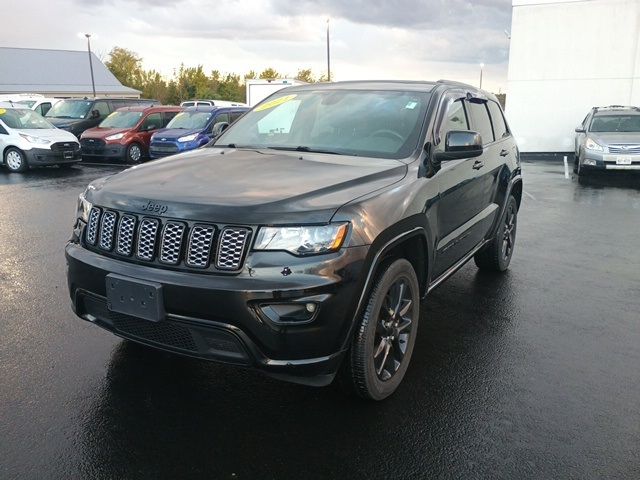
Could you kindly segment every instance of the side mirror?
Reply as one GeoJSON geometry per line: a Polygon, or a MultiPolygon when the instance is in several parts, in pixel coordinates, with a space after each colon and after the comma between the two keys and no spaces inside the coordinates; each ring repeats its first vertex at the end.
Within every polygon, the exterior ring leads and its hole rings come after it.
{"type": "Polygon", "coordinates": [[[99,118],[100,116],[100,112],[97,110],[92,110],[91,114],[91,118],[99,118]]]}
{"type": "Polygon", "coordinates": [[[450,131],[446,134],[445,141],[445,148],[443,152],[438,152],[435,154],[438,161],[444,161],[449,160],[471,158],[479,156],[483,153],[483,147],[481,135],[473,131],[464,131],[450,131]]]}
{"type": "Polygon", "coordinates": [[[580,126],[579,125],[576,129],[575,127],[575,132],[578,133],[586,133],[586,131],[584,127],[580,126]]]}
{"type": "Polygon", "coordinates": [[[218,122],[213,125],[212,132],[212,136],[215,138],[222,134],[229,126],[229,122],[218,122]]]}

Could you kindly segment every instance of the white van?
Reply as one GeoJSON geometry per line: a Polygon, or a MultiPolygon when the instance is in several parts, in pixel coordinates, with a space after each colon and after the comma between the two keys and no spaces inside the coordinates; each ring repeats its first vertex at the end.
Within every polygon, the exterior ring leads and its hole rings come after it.
{"type": "Polygon", "coordinates": [[[60,98],[53,98],[45,97],[40,94],[30,94],[24,93],[22,94],[10,94],[0,95],[0,102],[10,102],[17,106],[24,106],[39,113],[40,115],[44,116],[52,106],[61,100],[60,98]]]}
{"type": "Polygon", "coordinates": [[[195,100],[184,101],[179,105],[182,107],[206,106],[225,107],[244,107],[248,106],[245,103],[229,101],[212,99],[193,99],[195,100]]]}
{"type": "Polygon", "coordinates": [[[24,172],[30,167],[42,165],[57,165],[64,167],[81,161],[80,145],[77,139],[72,133],[57,128],[35,111],[25,108],[19,108],[10,103],[0,103],[0,159],[10,172],[24,172]]]}

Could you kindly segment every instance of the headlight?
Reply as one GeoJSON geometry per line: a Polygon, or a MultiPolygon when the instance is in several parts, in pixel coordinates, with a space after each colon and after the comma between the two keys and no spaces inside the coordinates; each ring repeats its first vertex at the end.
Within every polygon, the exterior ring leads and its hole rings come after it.
{"type": "Polygon", "coordinates": [[[118,140],[123,138],[125,134],[123,133],[119,133],[105,137],[105,140],[111,141],[114,140],[118,140]]]}
{"type": "Polygon", "coordinates": [[[80,194],[78,198],[77,209],[77,213],[76,217],[82,220],[86,223],[88,222],[90,212],[93,206],[86,198],[86,192],[91,188],[91,184],[85,191],[80,194]]]}
{"type": "Polygon", "coordinates": [[[604,152],[604,148],[593,140],[594,139],[588,138],[587,139],[585,145],[587,149],[595,151],[604,152]]]}
{"type": "Polygon", "coordinates": [[[284,250],[292,253],[296,255],[306,255],[333,252],[339,249],[342,245],[346,236],[348,228],[347,223],[316,226],[263,227],[258,232],[254,248],[257,250],[284,250]]]}
{"type": "Polygon", "coordinates": [[[26,134],[20,133],[19,135],[31,143],[45,145],[43,144],[47,144],[51,141],[48,140],[33,136],[26,134]]]}
{"type": "Polygon", "coordinates": [[[185,136],[178,138],[178,141],[181,142],[186,142],[195,140],[199,134],[198,133],[194,133],[196,134],[193,134],[185,136]]]}

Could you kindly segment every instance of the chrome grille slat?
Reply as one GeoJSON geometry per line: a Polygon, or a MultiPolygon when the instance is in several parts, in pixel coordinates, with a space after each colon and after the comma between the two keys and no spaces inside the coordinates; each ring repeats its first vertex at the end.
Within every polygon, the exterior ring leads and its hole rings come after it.
{"type": "Polygon", "coordinates": [[[215,233],[215,226],[211,225],[206,225],[198,224],[193,227],[189,236],[188,249],[186,259],[186,264],[191,267],[198,268],[206,268],[209,266],[211,249],[212,244],[215,233]]]}
{"type": "Polygon", "coordinates": [[[157,219],[151,218],[142,218],[138,231],[138,238],[136,254],[139,259],[150,261],[154,258],[157,235],[160,223],[157,219]]]}
{"type": "Polygon", "coordinates": [[[160,261],[168,264],[175,265],[179,263],[181,253],[184,235],[186,227],[183,223],[170,221],[165,224],[162,232],[160,252],[160,261]]]}
{"type": "Polygon", "coordinates": [[[220,236],[216,258],[216,267],[220,269],[231,270],[236,270],[240,267],[250,232],[249,229],[238,227],[225,227],[220,236]]]}
{"type": "Polygon", "coordinates": [[[635,155],[640,154],[640,144],[613,144],[608,146],[609,153],[622,154],[628,154],[635,155]]]}
{"type": "Polygon", "coordinates": [[[86,242],[91,245],[95,245],[98,238],[99,224],[100,216],[101,212],[100,208],[92,207],[89,217],[87,227],[86,238],[86,242]]]}
{"type": "Polygon", "coordinates": [[[100,224],[99,247],[104,250],[111,250],[113,246],[114,240],[114,236],[117,217],[116,212],[110,210],[106,210],[103,214],[100,224]]]}
{"type": "Polygon", "coordinates": [[[136,222],[136,217],[131,215],[123,214],[119,222],[116,246],[116,252],[121,255],[130,256],[133,251],[133,247],[136,222]]]}

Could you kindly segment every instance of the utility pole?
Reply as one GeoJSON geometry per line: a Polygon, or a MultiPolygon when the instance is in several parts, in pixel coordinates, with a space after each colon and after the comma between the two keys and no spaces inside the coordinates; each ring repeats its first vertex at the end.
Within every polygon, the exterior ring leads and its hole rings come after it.
{"type": "Polygon", "coordinates": [[[480,66],[480,72],[479,87],[481,90],[482,86],[483,74],[484,63],[481,63],[480,66]]]}
{"type": "Polygon", "coordinates": [[[87,44],[89,60],[90,69],[92,86],[93,95],[94,99],[96,96],[95,83],[94,79],[94,75],[92,63],[92,59],[90,41],[91,34],[87,33],[84,34],[87,39],[87,44]]]}
{"type": "Polygon", "coordinates": [[[331,19],[327,18],[326,42],[327,48],[327,76],[328,82],[331,82],[330,56],[330,20],[331,19]]]}

